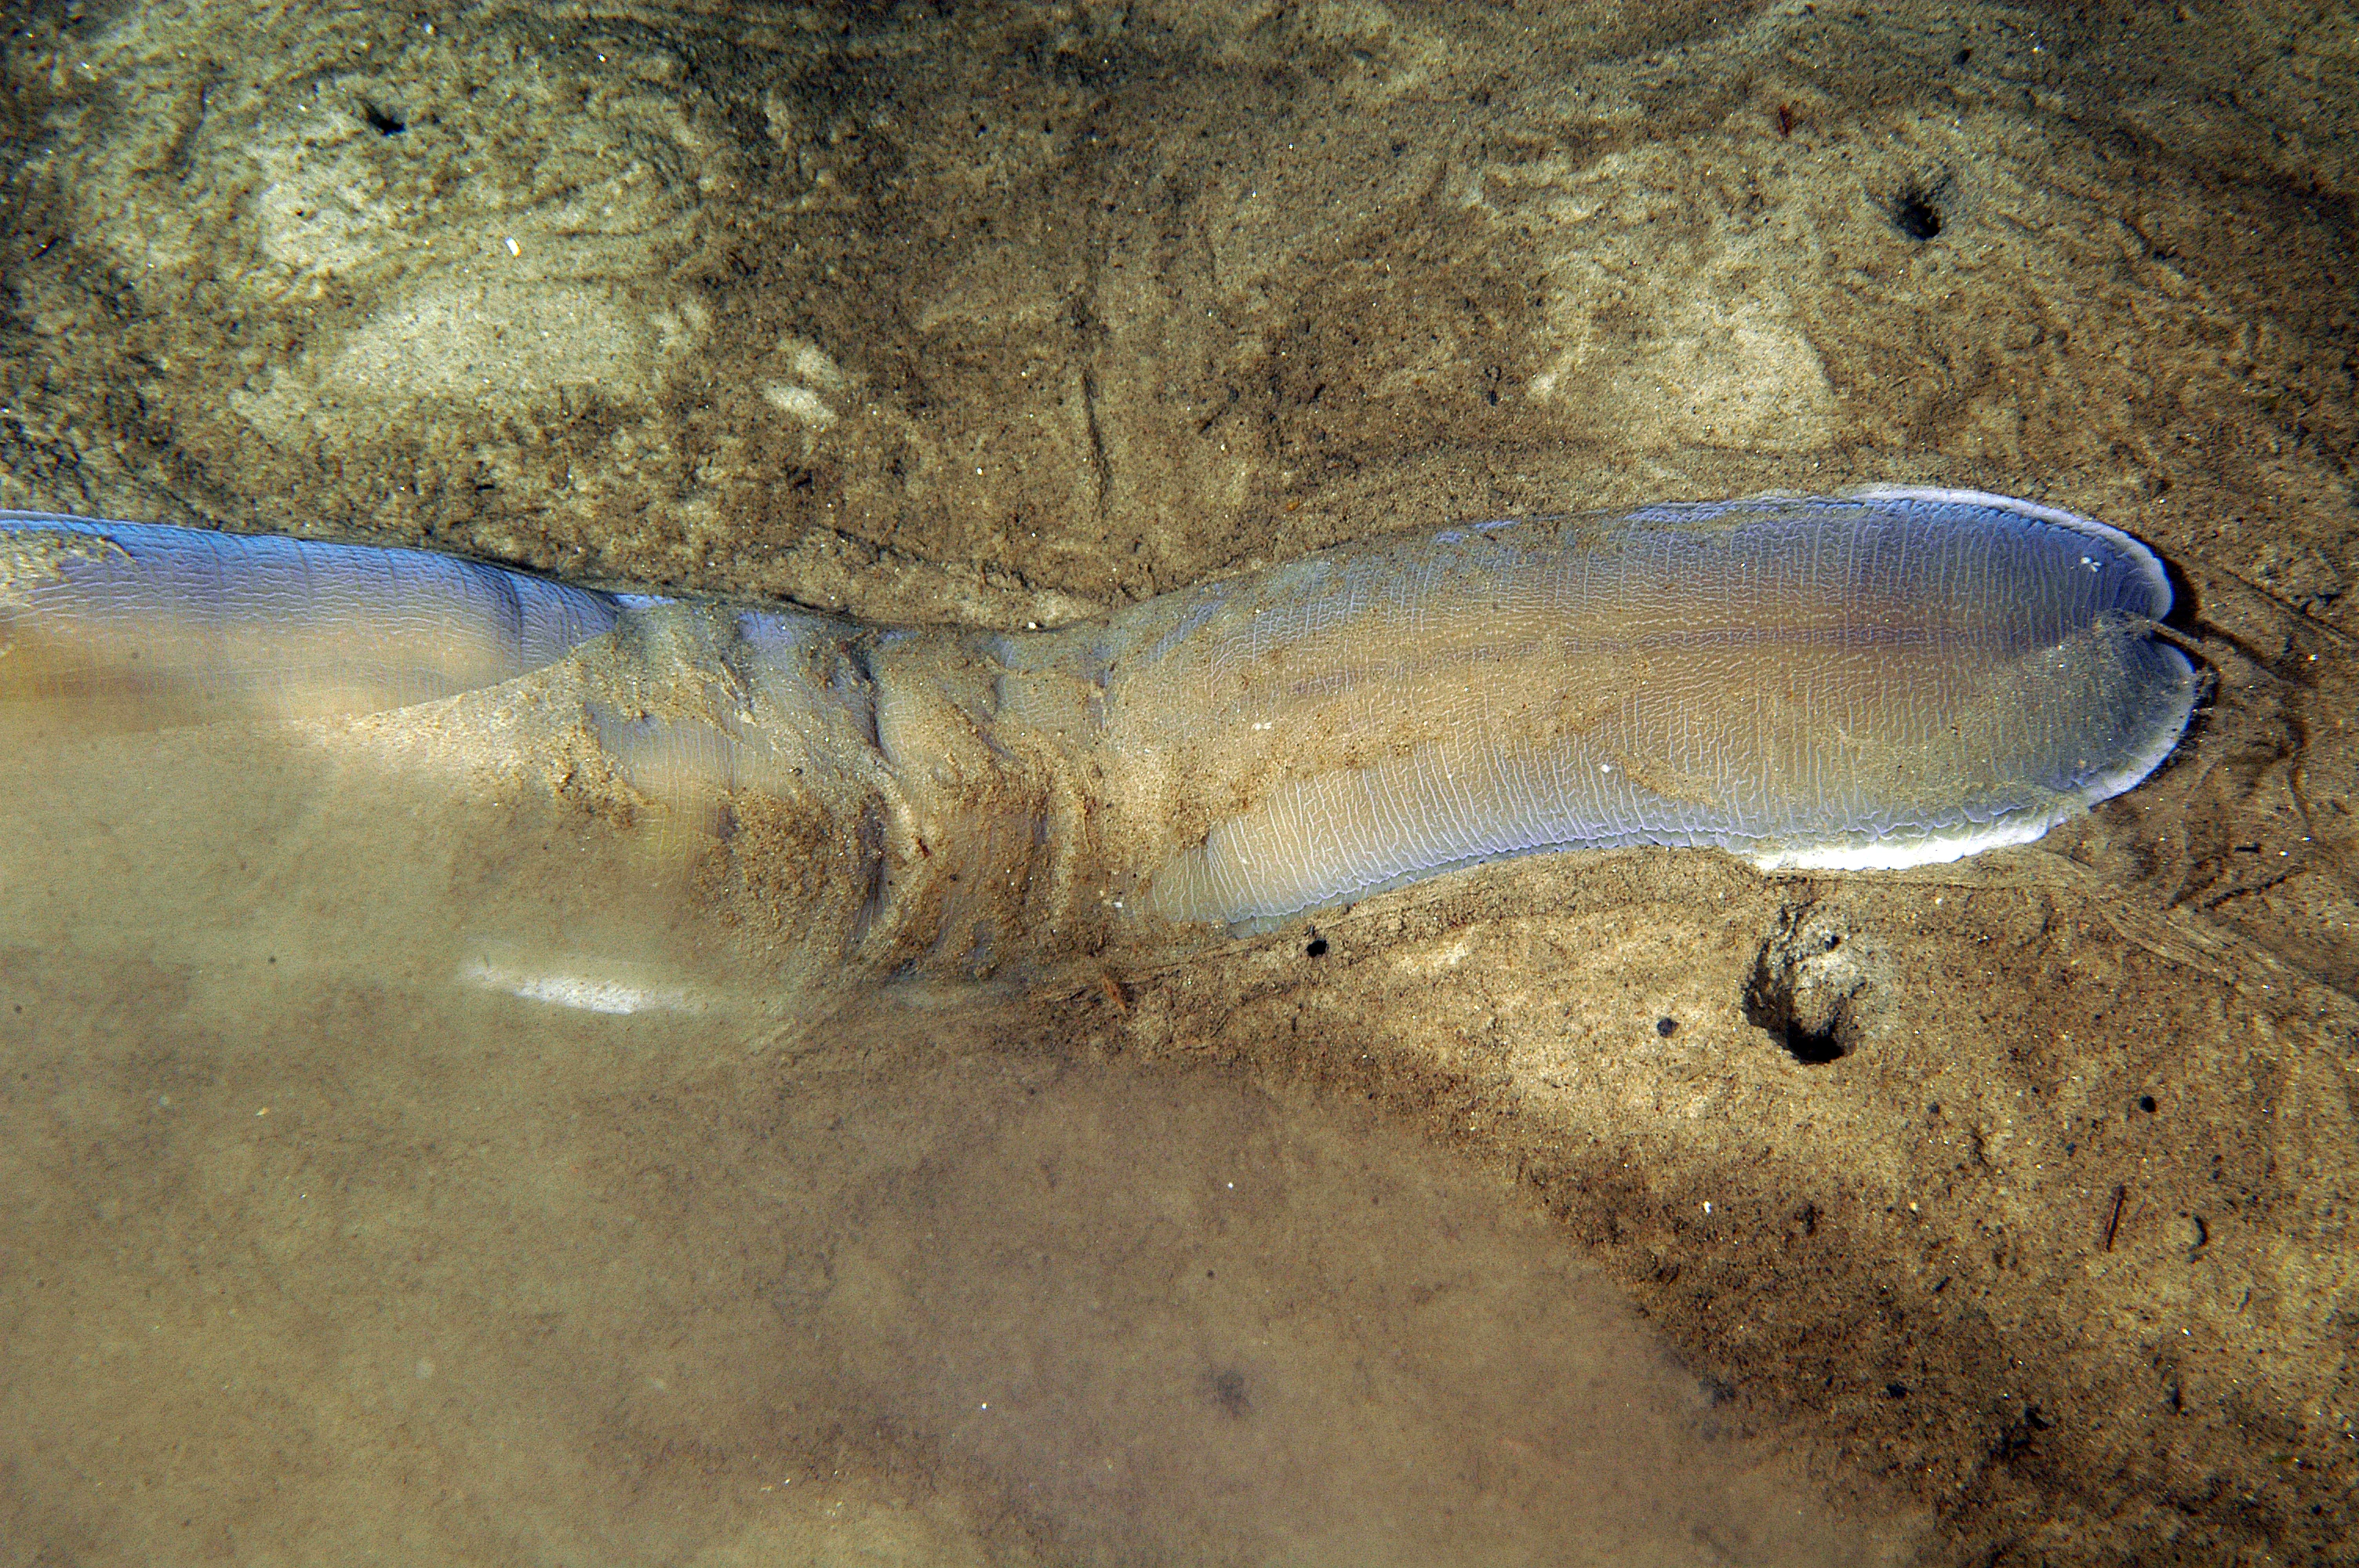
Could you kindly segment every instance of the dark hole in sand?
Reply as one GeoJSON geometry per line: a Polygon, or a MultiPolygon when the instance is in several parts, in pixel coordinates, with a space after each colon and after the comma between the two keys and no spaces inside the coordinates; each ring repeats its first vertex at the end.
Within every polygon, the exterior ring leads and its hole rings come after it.
{"type": "Polygon", "coordinates": [[[1797,1061],[1806,1065],[1826,1065],[1839,1059],[1846,1054],[1846,1049],[1834,1028],[1816,1029],[1794,1026],[1784,1031],[1782,1036],[1784,1046],[1797,1061]]]}
{"type": "Polygon", "coordinates": [[[1823,1065],[1847,1055],[1852,1042],[1851,1010],[1848,997],[1811,998],[1813,1005],[1806,1008],[1790,967],[1774,964],[1766,949],[1743,995],[1743,1009],[1747,1021],[1773,1036],[1796,1061],[1805,1065],[1823,1065]]]}
{"type": "Polygon", "coordinates": [[[1893,199],[1888,211],[1889,221],[1897,232],[1916,242],[1928,242],[1938,236],[1944,227],[1944,217],[1937,203],[1934,192],[1921,186],[1910,185],[1902,189],[1893,199]]]}

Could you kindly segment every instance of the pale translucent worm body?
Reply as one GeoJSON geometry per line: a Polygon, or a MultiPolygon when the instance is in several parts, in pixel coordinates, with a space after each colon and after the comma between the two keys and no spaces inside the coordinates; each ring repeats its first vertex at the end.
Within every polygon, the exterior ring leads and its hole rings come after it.
{"type": "Polygon", "coordinates": [[[1098,621],[1037,634],[871,628],[827,617],[602,594],[433,555],[15,514],[0,521],[0,725],[116,727],[370,712],[538,680],[617,787],[699,821],[727,814],[734,854],[799,843],[810,875],[764,884],[812,940],[874,961],[989,968],[1010,953],[1103,942],[1125,928],[1265,924],[1473,863],[1540,850],[1658,845],[1720,848],[1766,867],[1903,867],[2024,841],[2146,777],[2175,746],[2197,695],[2189,660],[2151,633],[2172,601],[2160,561],[2121,531],[2056,510],[1978,492],[1892,489],[1837,498],[1781,497],[1492,524],[1360,545],[1154,600],[1098,621]]]}

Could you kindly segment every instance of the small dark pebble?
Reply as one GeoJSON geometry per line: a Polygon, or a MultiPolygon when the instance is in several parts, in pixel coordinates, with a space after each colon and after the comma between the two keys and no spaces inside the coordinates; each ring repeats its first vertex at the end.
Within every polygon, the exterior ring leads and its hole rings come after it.
{"type": "Polygon", "coordinates": [[[1654,1026],[1658,1036],[1669,1039],[1679,1028],[1678,1021],[1669,1016],[1658,1018],[1654,1026]]]}
{"type": "Polygon", "coordinates": [[[1329,950],[1329,942],[1323,937],[1313,937],[1307,945],[1305,950],[1307,956],[1314,958],[1324,956],[1329,950]]]}

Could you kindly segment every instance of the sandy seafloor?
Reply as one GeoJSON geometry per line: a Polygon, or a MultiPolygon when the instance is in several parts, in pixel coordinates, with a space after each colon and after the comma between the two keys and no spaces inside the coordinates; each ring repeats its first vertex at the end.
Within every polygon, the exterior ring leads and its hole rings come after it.
{"type": "Polygon", "coordinates": [[[1895,481],[2000,490],[2105,518],[2166,555],[2216,693],[2158,777],[2032,848],[1913,874],[1767,876],[1701,851],[1543,858],[1441,880],[1187,962],[1039,987],[929,988],[814,1019],[741,969],[699,971],[693,914],[558,818],[408,798],[300,754],[116,739],[0,760],[0,1560],[26,1563],[2321,1563],[2359,1561],[2359,510],[2354,495],[2359,20],[2338,7],[1383,5],[269,6],[206,3],[12,6],[1,114],[0,504],[445,548],[582,579],[774,599],[886,620],[1046,623],[1368,535],[1514,513],[1895,481]],[[492,927],[706,979],[657,1010],[614,1017],[448,986],[447,943],[492,927]]]}

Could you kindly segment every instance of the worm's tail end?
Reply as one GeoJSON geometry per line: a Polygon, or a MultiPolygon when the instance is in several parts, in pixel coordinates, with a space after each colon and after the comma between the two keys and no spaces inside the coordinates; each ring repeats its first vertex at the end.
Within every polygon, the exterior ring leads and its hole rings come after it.
{"type": "Polygon", "coordinates": [[[613,626],[621,609],[614,598],[437,554],[40,514],[0,513],[0,726],[13,731],[164,730],[234,718],[304,719],[386,710],[496,684],[552,662],[613,626]]]}

